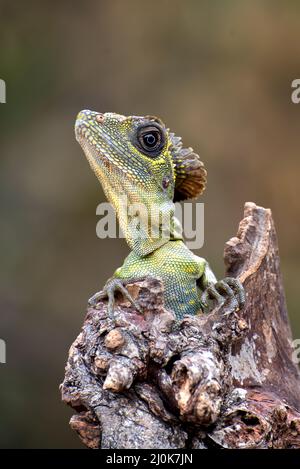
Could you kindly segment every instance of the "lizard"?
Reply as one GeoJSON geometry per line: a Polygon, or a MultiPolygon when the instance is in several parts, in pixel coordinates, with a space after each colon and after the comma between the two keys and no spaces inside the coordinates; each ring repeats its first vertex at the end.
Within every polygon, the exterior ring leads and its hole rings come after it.
{"type": "Polygon", "coordinates": [[[164,299],[166,308],[174,312],[177,319],[181,319],[186,315],[195,315],[204,311],[211,299],[221,304],[229,300],[237,311],[246,302],[243,287],[237,279],[230,277],[218,281],[206,260],[195,255],[184,243],[181,226],[175,215],[175,202],[184,200],[197,198],[205,190],[207,174],[203,163],[193,149],[184,147],[181,138],[172,133],[159,118],[152,116],[125,116],[111,112],[103,113],[83,109],[77,116],[75,124],[75,136],[82,148],[92,169],[102,185],[105,195],[114,208],[121,228],[131,251],[121,266],[106,283],[102,291],[98,292],[89,300],[89,304],[95,306],[101,298],[108,298],[108,313],[113,319],[115,306],[115,292],[120,291],[141,313],[141,308],[128,292],[126,285],[149,276],[160,279],[164,287],[164,299]],[[169,226],[165,231],[164,223],[169,226]]]}

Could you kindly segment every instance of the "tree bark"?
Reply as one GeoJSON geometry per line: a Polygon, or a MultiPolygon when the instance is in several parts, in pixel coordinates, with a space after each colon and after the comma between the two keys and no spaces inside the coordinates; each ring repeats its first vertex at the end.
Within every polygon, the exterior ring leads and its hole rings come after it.
{"type": "Polygon", "coordinates": [[[61,386],[62,400],[78,412],[71,418],[70,425],[78,434],[85,445],[91,448],[171,448],[300,448],[300,381],[298,367],[293,353],[292,340],[280,271],[277,241],[271,211],[247,202],[243,219],[240,223],[237,235],[226,243],[224,252],[226,275],[236,277],[243,283],[246,294],[246,306],[241,310],[232,310],[229,303],[215,308],[208,314],[186,317],[180,322],[176,321],[172,312],[165,309],[163,299],[163,286],[158,279],[148,278],[127,286],[130,292],[143,308],[144,314],[139,315],[121,295],[116,298],[116,317],[114,322],[107,317],[107,303],[104,299],[94,308],[89,307],[81,332],[70,349],[64,380],[61,386]]]}

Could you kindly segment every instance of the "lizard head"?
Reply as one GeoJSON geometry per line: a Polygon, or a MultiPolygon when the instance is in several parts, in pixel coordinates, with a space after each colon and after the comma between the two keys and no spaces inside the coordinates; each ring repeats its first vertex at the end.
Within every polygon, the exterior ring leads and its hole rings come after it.
{"type": "Polygon", "coordinates": [[[76,138],[82,147],[92,168],[102,184],[104,190],[109,199],[110,188],[115,192],[122,187],[125,193],[132,193],[132,185],[139,191],[139,202],[141,192],[145,193],[148,197],[152,195],[160,199],[176,201],[197,197],[204,189],[206,181],[206,173],[203,164],[191,148],[182,148],[181,140],[168,130],[160,119],[152,116],[131,116],[127,117],[113,113],[101,113],[85,110],[79,113],[75,125],[76,138]],[[126,185],[130,186],[126,191],[126,185]]]}
{"type": "Polygon", "coordinates": [[[133,116],[128,117],[112,113],[103,114],[96,112],[85,110],[79,113],[75,125],[75,134],[91,166],[101,183],[106,196],[116,210],[120,225],[130,247],[140,255],[146,255],[159,247],[170,239],[182,239],[181,226],[175,215],[174,201],[195,197],[204,189],[206,172],[197,155],[193,153],[193,149],[183,149],[181,139],[169,132],[160,119],[150,116],[143,117],[133,116]]]}

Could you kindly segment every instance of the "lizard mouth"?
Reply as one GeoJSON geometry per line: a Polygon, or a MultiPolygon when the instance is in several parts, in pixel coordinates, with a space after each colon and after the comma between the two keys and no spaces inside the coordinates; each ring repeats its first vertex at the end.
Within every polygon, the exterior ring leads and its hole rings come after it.
{"type": "Polygon", "coordinates": [[[100,168],[104,166],[107,169],[117,171],[122,173],[126,172],[125,167],[121,168],[116,161],[115,155],[119,155],[121,160],[126,155],[125,150],[118,142],[115,142],[113,137],[109,134],[105,128],[105,115],[93,111],[86,110],[79,112],[75,124],[75,133],[76,139],[82,148],[89,162],[95,171],[97,164],[100,168]]]}
{"type": "Polygon", "coordinates": [[[118,165],[110,153],[114,151],[115,155],[121,151],[115,144],[112,138],[104,130],[96,116],[102,116],[104,115],[89,111],[81,111],[78,115],[75,124],[75,133],[76,139],[82,148],[85,155],[90,165],[100,180],[102,181],[104,176],[103,170],[106,175],[116,172],[123,173],[124,171],[118,165]]]}
{"type": "MultiPolygon", "coordinates": [[[[107,147],[108,142],[106,142],[107,139],[103,136],[99,126],[95,119],[86,119],[86,115],[87,111],[81,111],[78,116],[75,123],[75,134],[77,142],[79,143],[89,161],[92,159],[96,161],[98,164],[105,160],[109,162],[109,158],[104,148],[107,147]]],[[[93,114],[101,116],[100,114],[93,113],[93,114]]]]}
{"type": "Polygon", "coordinates": [[[131,136],[130,132],[135,130],[129,126],[124,126],[123,133],[119,130],[120,124],[126,119],[125,116],[111,113],[102,114],[93,111],[85,110],[78,113],[75,125],[75,133],[76,139],[82,148],[85,155],[90,165],[102,184],[111,182],[112,177],[115,175],[120,184],[126,178],[128,185],[132,184],[147,187],[148,181],[151,174],[143,159],[139,157],[138,151],[131,147],[135,146],[131,142],[131,136]]]}

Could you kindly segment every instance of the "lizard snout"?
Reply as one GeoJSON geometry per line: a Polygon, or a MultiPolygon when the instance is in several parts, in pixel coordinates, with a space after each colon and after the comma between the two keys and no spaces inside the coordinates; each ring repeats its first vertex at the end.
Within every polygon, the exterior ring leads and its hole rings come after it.
{"type": "Polygon", "coordinates": [[[104,114],[97,112],[89,110],[83,110],[78,113],[75,123],[75,132],[77,140],[80,140],[81,138],[86,136],[86,133],[97,127],[97,124],[102,124],[104,121],[104,114]]]}
{"type": "Polygon", "coordinates": [[[76,122],[81,121],[87,122],[95,120],[100,123],[102,123],[104,119],[104,114],[95,111],[87,110],[83,110],[79,112],[76,119],[76,122]]]}

